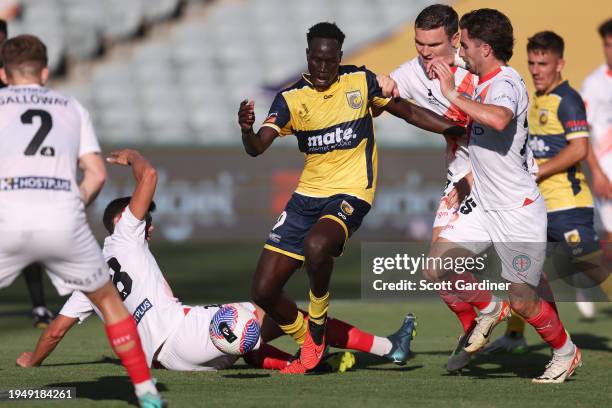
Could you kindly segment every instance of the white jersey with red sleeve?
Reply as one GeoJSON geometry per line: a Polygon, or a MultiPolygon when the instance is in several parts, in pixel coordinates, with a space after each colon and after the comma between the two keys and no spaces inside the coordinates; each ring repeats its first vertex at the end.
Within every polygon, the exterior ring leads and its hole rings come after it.
{"type": "Polygon", "coordinates": [[[587,115],[587,120],[590,126],[593,145],[595,154],[609,177],[612,177],[612,70],[605,63],[587,77],[583,85],[581,93],[586,105],[587,115]]]}
{"type": "Polygon", "coordinates": [[[104,240],[103,255],[109,266],[113,281],[127,309],[134,317],[148,363],[151,364],[154,353],[183,320],[184,314],[182,305],[173,294],[148,246],[145,236],[146,222],[138,219],[132,214],[128,205],[123,212],[120,219],[115,226],[114,232],[104,240]]]}
{"type": "Polygon", "coordinates": [[[85,221],[85,213],[77,182],[77,159],[88,153],[101,151],[88,113],[75,99],[38,85],[21,85],[0,88],[0,177],[0,230],[22,230],[26,229],[45,230],[62,228],[71,229],[69,223],[81,223],[85,221]]]}
{"type": "MultiPolygon", "coordinates": [[[[468,122],[468,116],[452,104],[442,95],[438,79],[430,79],[427,75],[421,58],[417,57],[404,63],[390,74],[397,84],[401,97],[412,100],[418,105],[446,117],[462,126],[466,126],[468,122]]],[[[460,138],[447,138],[447,155],[448,179],[455,183],[470,171],[470,163],[468,155],[468,136],[460,138]]],[[[477,82],[477,77],[461,67],[452,67],[453,70],[457,92],[471,98],[477,82]]]]}
{"type": "Polygon", "coordinates": [[[480,78],[473,99],[484,104],[496,105],[509,109],[514,116],[504,130],[499,131],[473,121],[470,126],[471,130],[469,152],[475,186],[473,193],[486,210],[508,210],[521,207],[535,201],[540,195],[537,185],[529,169],[530,153],[527,146],[528,128],[527,118],[529,101],[527,88],[521,76],[511,67],[503,66],[488,75],[480,78]]]}

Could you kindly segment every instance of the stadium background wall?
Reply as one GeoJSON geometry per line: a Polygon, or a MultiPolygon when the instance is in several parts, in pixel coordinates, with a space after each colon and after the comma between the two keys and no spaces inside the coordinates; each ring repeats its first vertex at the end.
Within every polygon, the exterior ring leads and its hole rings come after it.
{"type": "MultiPolygon", "coordinates": [[[[186,241],[246,241],[263,242],[296,186],[303,164],[302,154],[293,149],[272,149],[254,160],[238,148],[166,148],[162,149],[142,149],[143,154],[158,168],[159,181],[155,197],[157,209],[153,216],[157,227],[156,240],[179,243],[186,241]]],[[[443,188],[445,165],[442,150],[433,149],[380,149],[378,186],[375,204],[354,238],[372,240],[428,239],[433,215],[443,188]]],[[[131,173],[115,166],[108,166],[109,176],[106,185],[90,209],[89,220],[98,239],[102,239],[106,234],[101,222],[104,207],[114,198],[131,194],[134,186],[131,173]]]]}

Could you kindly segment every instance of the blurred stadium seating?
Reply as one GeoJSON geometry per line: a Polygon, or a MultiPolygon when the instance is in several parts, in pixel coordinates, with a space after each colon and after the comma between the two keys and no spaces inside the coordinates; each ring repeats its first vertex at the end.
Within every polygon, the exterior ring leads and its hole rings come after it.
{"type": "MultiPolygon", "coordinates": [[[[305,70],[305,33],[308,27],[319,21],[336,21],[347,36],[344,49],[346,55],[388,35],[415,17],[415,13],[430,1],[425,0],[413,1],[408,8],[403,0],[281,0],[249,1],[113,0],[21,0],[21,17],[10,22],[10,34],[31,33],[41,36],[48,45],[51,69],[58,73],[68,67],[66,76],[54,84],[58,89],[79,99],[91,112],[101,141],[106,144],[207,145],[235,145],[240,142],[236,134],[235,113],[240,100],[247,98],[256,100],[256,113],[259,119],[265,116],[275,91],[285,86],[305,70]]],[[[438,138],[421,137],[417,132],[406,138],[405,123],[384,116],[378,122],[380,142],[390,145],[416,145],[439,142],[438,138]]]]}

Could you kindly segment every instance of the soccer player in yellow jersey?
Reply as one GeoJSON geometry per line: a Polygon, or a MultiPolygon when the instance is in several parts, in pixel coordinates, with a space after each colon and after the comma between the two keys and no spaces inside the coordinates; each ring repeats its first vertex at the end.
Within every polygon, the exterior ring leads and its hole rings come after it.
{"type": "MultiPolygon", "coordinates": [[[[547,234],[549,242],[558,242],[563,248],[576,262],[585,261],[599,263],[603,262],[597,234],[594,228],[593,199],[580,163],[587,156],[589,140],[589,135],[584,102],[578,93],[562,78],[564,43],[563,39],[552,31],[542,31],[529,38],[527,46],[529,71],[532,77],[536,93],[530,106],[528,119],[530,136],[529,143],[539,167],[537,178],[538,185],[546,203],[548,218],[547,234]]],[[[526,344],[523,336],[524,322],[520,317],[513,315],[509,321],[506,334],[485,349],[490,352],[505,351],[518,353],[526,351],[526,344]]],[[[595,284],[585,279],[581,272],[577,272],[574,283],[579,286],[595,284]]]]}
{"type": "MultiPolygon", "coordinates": [[[[464,130],[436,114],[399,99],[384,98],[375,75],[364,67],[340,66],[344,34],[336,25],[324,22],[312,26],[307,34],[307,51],[308,73],[290,87],[278,93],[261,128],[254,133],[254,101],[242,101],[238,114],[245,151],[253,157],[262,154],[278,136],[295,134],[305,163],[298,187],[270,233],[259,260],[252,285],[252,299],[280,325],[281,329],[302,345],[299,360],[287,368],[286,373],[303,373],[314,368],[320,360],[325,348],[325,326],[329,301],[329,286],[334,259],[341,254],[346,241],[358,228],[371,206],[376,188],[377,154],[371,112],[371,107],[379,107],[424,129],[438,133],[462,135],[464,130]],[[308,324],[298,311],[294,302],[284,295],[282,289],[287,280],[304,263],[310,282],[310,299],[308,324]]],[[[385,353],[399,362],[406,362],[408,351],[401,345],[409,343],[392,338],[385,353]]],[[[404,332],[398,336],[410,340],[414,321],[407,321],[404,332]]]]}

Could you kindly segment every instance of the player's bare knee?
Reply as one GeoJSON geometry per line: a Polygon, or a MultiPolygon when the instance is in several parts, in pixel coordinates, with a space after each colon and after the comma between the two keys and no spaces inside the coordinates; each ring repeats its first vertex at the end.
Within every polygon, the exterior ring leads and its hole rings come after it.
{"type": "Polygon", "coordinates": [[[336,257],[340,255],[342,244],[338,244],[334,242],[329,238],[325,236],[317,234],[308,236],[304,242],[304,254],[306,259],[306,263],[320,263],[325,262],[327,257],[336,257]]]}
{"type": "Polygon", "coordinates": [[[254,303],[260,307],[265,310],[268,307],[274,304],[278,297],[280,293],[276,290],[271,288],[267,285],[265,281],[259,281],[257,282],[253,282],[251,289],[251,297],[254,303]]]}

